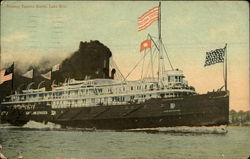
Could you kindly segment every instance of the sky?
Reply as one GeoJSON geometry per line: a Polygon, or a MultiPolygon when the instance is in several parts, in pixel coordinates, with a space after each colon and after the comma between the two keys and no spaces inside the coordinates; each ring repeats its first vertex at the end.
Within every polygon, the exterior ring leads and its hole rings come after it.
{"type": "MultiPolygon", "coordinates": [[[[17,1],[1,2],[1,67],[5,67],[13,61],[18,61],[18,67],[25,72],[29,65],[33,65],[38,63],[43,60],[49,60],[55,64],[60,62],[78,49],[80,41],[98,40],[108,47],[112,51],[113,58],[125,77],[138,61],[142,58],[144,54],[139,52],[140,43],[147,38],[148,32],[153,36],[158,36],[157,24],[156,22],[146,29],[138,33],[137,18],[148,10],[158,5],[158,2],[148,1],[122,1],[118,2],[114,1],[101,1],[97,2],[85,1],[76,1],[72,2],[66,1],[27,1],[23,2],[17,1]]],[[[216,64],[208,67],[204,67],[205,56],[207,52],[216,49],[223,48],[227,42],[228,66],[228,88],[230,91],[230,109],[241,110],[249,110],[249,7],[247,2],[243,1],[184,1],[180,2],[166,1],[162,3],[161,11],[162,39],[173,67],[183,70],[185,77],[189,84],[195,87],[198,93],[204,93],[220,88],[223,84],[223,69],[222,64],[216,64]]],[[[135,80],[141,77],[139,74],[140,70],[135,71],[127,80],[135,80]]],[[[169,63],[165,60],[166,69],[171,69],[169,63]]]]}

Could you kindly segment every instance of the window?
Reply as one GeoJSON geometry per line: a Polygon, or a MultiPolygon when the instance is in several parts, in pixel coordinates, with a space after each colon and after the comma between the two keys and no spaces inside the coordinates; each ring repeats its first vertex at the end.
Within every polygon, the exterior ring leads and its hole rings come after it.
{"type": "Polygon", "coordinates": [[[102,93],[102,89],[99,89],[99,93],[102,93]]]}
{"type": "Polygon", "coordinates": [[[175,103],[170,103],[170,109],[174,109],[175,107],[175,103]]]}
{"type": "Polygon", "coordinates": [[[174,82],[175,77],[173,75],[171,78],[171,82],[174,82]]]}
{"type": "Polygon", "coordinates": [[[151,84],[150,87],[150,89],[153,89],[153,84],[151,84]]]}
{"type": "Polygon", "coordinates": [[[107,64],[106,63],[106,59],[104,59],[104,68],[106,68],[107,64]]]}

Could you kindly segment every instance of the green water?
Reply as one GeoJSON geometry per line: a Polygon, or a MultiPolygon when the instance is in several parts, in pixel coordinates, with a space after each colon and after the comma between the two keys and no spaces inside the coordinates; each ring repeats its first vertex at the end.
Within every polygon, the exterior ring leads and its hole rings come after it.
{"type": "Polygon", "coordinates": [[[32,128],[21,128],[5,126],[1,126],[0,133],[0,142],[3,147],[3,153],[11,159],[16,157],[18,152],[22,152],[24,159],[224,159],[247,159],[250,154],[250,127],[228,127],[228,133],[224,134],[198,133],[167,133],[129,132],[99,131],[68,130],[64,129],[32,128]]]}

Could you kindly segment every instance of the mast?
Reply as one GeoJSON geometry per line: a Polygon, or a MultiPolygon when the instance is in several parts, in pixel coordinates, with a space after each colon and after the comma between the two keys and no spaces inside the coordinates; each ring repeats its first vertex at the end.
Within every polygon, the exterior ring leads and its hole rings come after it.
{"type": "Polygon", "coordinates": [[[225,45],[225,91],[227,91],[227,42],[225,45]]]}
{"type": "MultiPolygon", "coordinates": [[[[51,73],[51,78],[49,83],[49,87],[51,88],[48,88],[52,90],[52,86],[53,84],[52,79],[53,71],[52,73],[52,68],[50,69],[51,73]]],[[[59,83],[59,82],[58,81],[58,83],[59,83]]]]}
{"type": "Polygon", "coordinates": [[[14,63],[13,61],[13,68],[12,81],[12,86],[11,84],[12,89],[12,93],[14,93],[14,77],[15,79],[14,72],[15,72],[14,69],[15,71],[14,67],[15,69],[14,63]]]}
{"type": "Polygon", "coordinates": [[[159,2],[159,6],[158,19],[158,28],[159,40],[161,43],[161,2],[159,2]]]}
{"type": "Polygon", "coordinates": [[[158,35],[159,47],[158,45],[159,50],[158,48],[159,53],[158,58],[159,56],[158,61],[159,59],[158,68],[158,83],[160,83],[162,77],[163,71],[162,66],[163,64],[162,59],[163,61],[162,50],[162,45],[161,30],[161,2],[159,2],[159,6],[158,17],[158,35]]]}

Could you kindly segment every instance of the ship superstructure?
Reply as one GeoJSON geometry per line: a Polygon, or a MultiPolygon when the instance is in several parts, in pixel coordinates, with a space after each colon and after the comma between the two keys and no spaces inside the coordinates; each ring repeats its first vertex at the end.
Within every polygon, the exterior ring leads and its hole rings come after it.
{"type": "Polygon", "coordinates": [[[54,87],[52,91],[47,91],[43,88],[37,89],[24,90],[23,93],[19,94],[18,93],[11,95],[9,101],[5,101],[2,103],[3,105],[10,104],[14,106],[20,106],[26,107],[27,105],[34,106],[38,103],[42,103],[44,105],[50,106],[54,109],[59,108],[86,107],[99,106],[120,105],[132,103],[141,103],[151,98],[170,98],[196,94],[194,87],[188,86],[187,81],[183,80],[184,76],[182,70],[172,70],[166,71],[162,82],[162,86],[159,85],[157,78],[145,78],[142,80],[135,81],[131,81],[127,82],[113,79],[94,79],[90,80],[78,81],[72,79],[62,85],[63,86],[54,87]]]}

